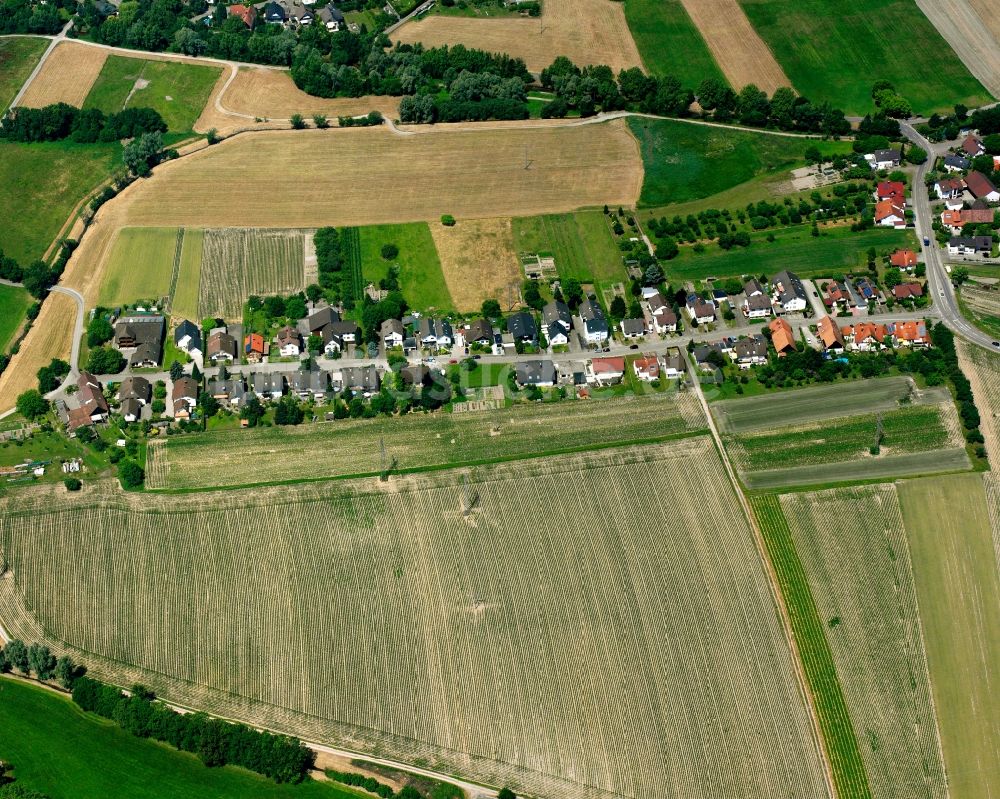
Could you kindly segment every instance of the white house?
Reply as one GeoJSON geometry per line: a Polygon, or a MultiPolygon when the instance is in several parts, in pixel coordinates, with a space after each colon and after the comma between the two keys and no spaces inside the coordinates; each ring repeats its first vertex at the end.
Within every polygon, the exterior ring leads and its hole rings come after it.
{"type": "Polygon", "coordinates": [[[686,306],[687,312],[690,318],[700,324],[709,324],[715,321],[716,317],[716,309],[712,302],[703,300],[695,295],[691,295],[688,299],[686,306]]]}
{"type": "Polygon", "coordinates": [[[298,357],[301,352],[301,339],[297,330],[289,326],[287,326],[279,330],[276,339],[281,357],[298,357]]]}
{"type": "Polygon", "coordinates": [[[901,160],[901,154],[899,150],[878,150],[873,153],[866,154],[864,157],[872,170],[888,170],[900,166],[901,160]]]}
{"type": "Polygon", "coordinates": [[[808,306],[808,297],[802,282],[796,274],[786,270],[779,273],[772,279],[773,297],[773,303],[781,308],[783,313],[796,313],[803,312],[808,306]]]}

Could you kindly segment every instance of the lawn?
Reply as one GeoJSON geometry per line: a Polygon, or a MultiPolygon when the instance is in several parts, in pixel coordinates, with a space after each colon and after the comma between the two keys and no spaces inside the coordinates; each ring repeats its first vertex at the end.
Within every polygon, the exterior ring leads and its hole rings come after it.
{"type": "Polygon", "coordinates": [[[1000,628],[996,623],[996,610],[1000,605],[1000,582],[987,505],[998,501],[994,476],[964,475],[902,482],[897,487],[910,548],[917,595],[951,798],[970,799],[995,793],[1000,755],[1000,694],[995,687],[1000,677],[1000,628]],[[983,479],[991,481],[992,492],[984,492],[983,479]]]}
{"type": "Polygon", "coordinates": [[[185,133],[190,131],[203,110],[220,72],[219,68],[172,62],[149,60],[112,55],[106,61],[84,104],[84,108],[98,108],[106,113],[118,112],[127,105],[131,107],[152,107],[162,115],[171,133],[185,133]],[[148,86],[133,91],[138,80],[148,81],[148,86]]]}
{"type": "Polygon", "coordinates": [[[708,197],[764,174],[785,171],[804,165],[804,152],[815,145],[824,154],[846,153],[850,151],[849,143],[783,137],[772,134],[709,127],[673,120],[657,120],[633,117],[628,120],[630,128],[640,144],[645,174],[640,200],[640,206],[658,206],[708,197]]]}
{"type": "Polygon", "coordinates": [[[186,228],[184,234],[180,262],[176,281],[171,288],[171,313],[194,321],[198,319],[198,306],[202,260],[202,253],[205,234],[205,230],[186,228]]]}
{"type": "Polygon", "coordinates": [[[647,69],[654,75],[674,75],[687,87],[694,89],[706,78],[713,77],[726,80],[710,52],[702,36],[679,0],[625,0],[625,13],[628,24],[647,69]]]}
{"type": "Polygon", "coordinates": [[[10,103],[34,68],[48,44],[47,40],[29,37],[0,38],[0,115],[5,113],[10,103]]]}
{"type": "Polygon", "coordinates": [[[78,202],[110,175],[113,169],[121,160],[120,144],[74,144],[66,141],[28,144],[0,141],[0,217],[7,222],[0,227],[0,249],[23,264],[41,258],[61,229],[78,202]]]}
{"type": "Polygon", "coordinates": [[[599,211],[585,211],[576,213],[517,218],[513,220],[514,245],[519,252],[550,254],[554,256],[558,273],[563,279],[575,278],[583,282],[610,281],[624,281],[625,273],[621,255],[604,215],[599,211]]]}
{"type": "Polygon", "coordinates": [[[911,102],[915,112],[922,114],[951,109],[956,102],[975,107],[991,101],[987,93],[912,0],[739,0],[752,24],[767,44],[798,91],[816,102],[827,101],[849,114],[863,115],[873,109],[869,93],[875,79],[890,80],[899,92],[911,102]]]}
{"type": "Polygon", "coordinates": [[[399,276],[400,288],[409,306],[416,310],[431,308],[446,309],[453,307],[453,303],[447,287],[436,248],[427,223],[411,223],[360,227],[362,270],[364,282],[372,282],[377,286],[382,278],[386,277],[393,263],[400,265],[399,276]],[[400,252],[392,261],[385,260],[380,253],[384,244],[395,244],[400,252]]]}
{"type": "Polygon", "coordinates": [[[845,227],[821,229],[820,237],[812,237],[809,226],[803,225],[790,228],[773,230],[777,240],[770,243],[766,241],[766,233],[751,234],[752,244],[748,248],[735,247],[727,252],[714,244],[708,244],[704,253],[695,253],[692,247],[684,247],[678,257],[664,263],[669,278],[684,280],[701,279],[708,276],[727,277],[764,273],[770,275],[785,269],[791,269],[802,277],[827,276],[865,268],[867,250],[873,246],[880,253],[915,244],[914,233],[908,230],[877,229],[856,233],[845,227]]]}
{"type": "Polygon", "coordinates": [[[6,733],[0,741],[0,758],[12,765],[18,785],[39,791],[54,799],[159,799],[251,797],[317,797],[321,799],[357,799],[358,794],[311,781],[297,786],[280,785],[235,767],[206,768],[196,756],[176,751],[168,746],[131,736],[115,724],[83,712],[67,698],[9,679],[0,680],[0,726],[6,733]]]}
{"type": "Polygon", "coordinates": [[[33,301],[27,291],[22,288],[4,285],[0,285],[0,353],[6,352],[10,343],[20,328],[26,311],[33,301]]]}
{"type": "Polygon", "coordinates": [[[180,242],[178,228],[122,228],[116,240],[105,273],[99,296],[99,304],[108,307],[130,303],[139,300],[156,300],[169,295],[180,242]]]}

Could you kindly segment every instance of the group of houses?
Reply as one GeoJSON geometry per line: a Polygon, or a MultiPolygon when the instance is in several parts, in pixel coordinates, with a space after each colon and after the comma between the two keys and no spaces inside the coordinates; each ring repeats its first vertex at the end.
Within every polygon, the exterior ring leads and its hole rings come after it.
{"type": "Polygon", "coordinates": [[[820,319],[817,328],[817,337],[825,351],[836,354],[846,351],[872,352],[892,347],[912,347],[925,348],[931,346],[931,339],[925,321],[890,322],[883,324],[871,322],[861,322],[850,325],[842,326],[829,315],[820,319]]]}
{"type": "Polygon", "coordinates": [[[771,334],[769,343],[768,337],[760,333],[737,337],[726,336],[716,341],[704,343],[694,347],[692,352],[696,365],[703,371],[711,371],[728,360],[734,363],[741,369],[767,364],[772,347],[778,357],[784,357],[798,349],[795,336],[791,326],[785,319],[779,317],[771,320],[767,327],[771,334]]]}
{"type": "Polygon", "coordinates": [[[279,25],[291,29],[312,25],[315,21],[323,25],[330,31],[334,32],[347,29],[348,25],[344,15],[332,2],[317,10],[314,9],[315,0],[269,0],[269,2],[254,4],[235,4],[227,7],[227,16],[241,19],[248,28],[254,29],[259,20],[266,24],[279,25]]]}
{"type": "Polygon", "coordinates": [[[882,181],[877,184],[875,195],[874,221],[876,225],[898,229],[907,227],[907,219],[906,212],[907,208],[905,184],[899,181],[882,181]]]}
{"type": "MultiPolygon", "coordinates": [[[[933,189],[937,199],[943,201],[944,207],[940,217],[942,227],[950,236],[948,243],[948,255],[956,257],[988,256],[993,250],[992,235],[963,235],[968,226],[993,225],[996,218],[995,206],[1000,202],[1000,192],[988,176],[974,169],[972,160],[985,154],[986,150],[982,140],[973,132],[968,132],[956,152],[946,156],[941,160],[940,167],[949,176],[940,178],[934,184],[933,189]]],[[[1000,167],[1000,157],[993,157],[994,169],[1000,167]]]]}
{"type": "Polygon", "coordinates": [[[595,357],[581,363],[568,363],[561,365],[547,359],[536,359],[520,361],[514,365],[515,382],[522,388],[544,388],[564,384],[572,385],[584,393],[589,387],[602,388],[622,383],[630,369],[636,380],[649,383],[669,379],[680,379],[686,374],[686,359],[679,349],[671,348],[666,354],[646,353],[636,357],[627,358],[623,356],[595,357]]]}

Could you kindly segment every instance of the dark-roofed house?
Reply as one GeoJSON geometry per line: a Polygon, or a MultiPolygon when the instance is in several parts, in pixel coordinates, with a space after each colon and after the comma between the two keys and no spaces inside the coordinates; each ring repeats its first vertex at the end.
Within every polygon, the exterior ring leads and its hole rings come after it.
{"type": "Polygon", "coordinates": [[[521,311],[509,317],[506,323],[507,330],[516,342],[531,344],[537,341],[537,327],[533,315],[525,311],[521,311]]]}
{"type": "Polygon", "coordinates": [[[753,366],[767,363],[768,346],[767,339],[762,335],[758,334],[753,336],[742,338],[737,341],[733,350],[737,365],[742,369],[747,369],[753,366]]]}
{"type": "Polygon", "coordinates": [[[223,330],[216,330],[209,335],[207,345],[207,357],[212,363],[232,362],[236,360],[238,356],[238,345],[236,339],[227,332],[223,330]]]}
{"type": "Polygon", "coordinates": [[[805,289],[800,279],[795,273],[786,270],[775,275],[772,281],[774,303],[784,313],[790,313],[803,312],[808,306],[808,297],[805,289]]]}
{"type": "Polygon", "coordinates": [[[993,243],[991,236],[977,236],[973,237],[953,237],[949,239],[948,248],[949,255],[960,256],[973,256],[977,254],[989,255],[992,250],[993,243]]]}
{"type": "Polygon", "coordinates": [[[340,390],[349,390],[353,392],[359,392],[366,396],[379,392],[380,382],[378,371],[374,365],[359,367],[348,367],[333,375],[335,387],[339,386],[340,390]]]}
{"type": "Polygon", "coordinates": [[[258,372],[249,376],[249,383],[251,388],[261,401],[266,401],[275,399],[279,399],[285,394],[285,380],[283,374],[279,373],[272,373],[258,372]]]}
{"type": "Polygon", "coordinates": [[[431,348],[450,347],[453,342],[453,332],[451,324],[446,320],[423,317],[418,322],[417,336],[422,346],[431,348]]]}
{"type": "Polygon", "coordinates": [[[289,391],[304,400],[311,398],[320,401],[324,400],[330,388],[330,376],[328,372],[320,369],[300,369],[288,375],[289,391]]]}
{"type": "Polygon", "coordinates": [[[678,317],[671,307],[663,307],[652,313],[653,321],[653,329],[657,334],[672,333],[677,331],[678,317]]]}
{"type": "Polygon", "coordinates": [[[322,341],[324,352],[329,355],[342,351],[349,344],[354,343],[358,340],[360,329],[356,322],[348,320],[340,320],[327,323],[318,333],[322,341]]]}
{"type": "Polygon", "coordinates": [[[962,156],[956,155],[947,155],[943,160],[943,167],[945,171],[952,172],[966,172],[971,166],[970,160],[962,156]]]}
{"type": "Polygon", "coordinates": [[[476,344],[484,346],[489,346],[493,340],[494,331],[489,320],[484,318],[473,321],[466,332],[465,338],[467,344],[476,344]]]}
{"type": "Polygon", "coordinates": [[[686,373],[687,365],[685,357],[679,349],[671,349],[665,357],[663,365],[663,375],[668,378],[680,378],[686,373]]]}
{"type": "Polygon", "coordinates": [[[433,376],[429,367],[423,364],[417,364],[404,366],[399,373],[403,384],[407,386],[430,386],[433,382],[433,376]]]}
{"type": "Polygon", "coordinates": [[[901,152],[896,149],[889,149],[887,150],[877,150],[873,153],[865,155],[865,159],[873,170],[888,170],[900,166],[901,160],[901,152]]]}
{"type": "Polygon", "coordinates": [[[221,404],[226,407],[239,407],[244,401],[246,394],[246,389],[242,375],[237,374],[227,379],[211,379],[207,381],[207,392],[221,404]]]}
{"type": "Polygon", "coordinates": [[[301,354],[302,342],[298,331],[294,328],[290,326],[285,326],[279,330],[276,336],[276,342],[278,346],[281,357],[296,357],[301,354]]]}
{"type": "Polygon", "coordinates": [[[318,12],[319,19],[329,31],[336,32],[347,28],[345,16],[340,10],[329,4],[318,12]]]}
{"type": "Polygon", "coordinates": [[[627,340],[633,340],[643,338],[647,332],[645,320],[641,318],[623,319],[620,324],[623,335],[627,340]]]}
{"type": "Polygon", "coordinates": [[[708,324],[713,323],[716,319],[715,306],[692,293],[688,298],[686,305],[687,312],[690,318],[699,324],[708,324]]]}
{"type": "Polygon", "coordinates": [[[264,8],[264,18],[267,23],[278,24],[285,24],[287,16],[284,8],[278,2],[268,2],[264,8]]]}
{"type": "Polygon", "coordinates": [[[552,301],[542,308],[542,323],[545,334],[550,346],[565,345],[569,342],[568,336],[572,326],[572,317],[569,307],[562,301],[552,301]]]}
{"type": "Polygon", "coordinates": [[[197,382],[190,377],[184,376],[173,382],[171,395],[173,406],[173,415],[175,419],[190,419],[197,405],[199,387],[197,382]]]}
{"type": "Polygon", "coordinates": [[[326,306],[316,310],[306,318],[304,328],[310,334],[319,334],[323,328],[332,323],[341,321],[341,315],[337,310],[330,306],[326,306]]]}
{"type": "Polygon", "coordinates": [[[747,297],[766,295],[766,290],[762,283],[756,278],[752,278],[744,283],[744,293],[747,297]]]}
{"type": "Polygon", "coordinates": [[[388,349],[402,346],[406,332],[403,323],[397,319],[387,319],[380,325],[380,338],[382,339],[384,346],[388,349]]]}
{"type": "Polygon", "coordinates": [[[771,316],[772,312],[772,305],[770,297],[762,293],[757,294],[747,294],[743,304],[743,311],[745,316],[749,319],[767,318],[771,316]]]}
{"type": "Polygon", "coordinates": [[[581,304],[579,308],[579,313],[584,325],[584,337],[587,342],[593,344],[601,344],[609,338],[609,327],[603,310],[597,302],[587,297],[581,304]]]}
{"type": "Polygon", "coordinates": [[[184,320],[175,328],[174,335],[175,346],[179,349],[190,354],[196,351],[201,353],[202,349],[201,332],[200,328],[189,320],[184,320]]]}
{"type": "Polygon", "coordinates": [[[557,373],[553,362],[549,360],[531,360],[518,362],[515,366],[515,379],[519,385],[524,386],[549,387],[555,385],[557,378],[557,373]]]}
{"type": "Polygon", "coordinates": [[[973,171],[966,178],[966,184],[968,189],[975,198],[984,200],[990,203],[1000,202],[1000,194],[992,182],[986,176],[979,172],[973,171]]]}
{"type": "Polygon", "coordinates": [[[140,376],[129,376],[124,379],[118,389],[117,398],[121,405],[122,415],[126,422],[133,422],[138,421],[143,407],[151,401],[152,389],[148,380],[140,376]]]}
{"type": "Polygon", "coordinates": [[[148,316],[130,316],[119,319],[115,325],[114,345],[128,360],[129,365],[133,367],[155,367],[161,362],[165,323],[164,318],[158,314],[148,316]]]}

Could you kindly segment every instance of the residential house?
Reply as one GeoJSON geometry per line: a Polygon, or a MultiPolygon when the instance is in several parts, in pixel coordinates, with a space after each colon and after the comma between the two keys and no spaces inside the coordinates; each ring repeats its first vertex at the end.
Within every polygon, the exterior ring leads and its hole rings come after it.
{"type": "Polygon", "coordinates": [[[403,353],[406,355],[412,355],[418,352],[419,346],[416,338],[412,336],[404,337],[402,344],[403,353]]]}
{"type": "Polygon", "coordinates": [[[317,369],[300,369],[289,375],[289,391],[303,400],[313,399],[322,403],[330,389],[330,376],[328,371],[317,369]]]}
{"type": "Polygon", "coordinates": [[[588,372],[588,382],[594,382],[602,386],[620,383],[623,378],[625,370],[625,357],[608,357],[606,358],[595,358],[590,361],[588,372]]]}
{"type": "Polygon", "coordinates": [[[268,346],[261,334],[252,333],[244,337],[244,356],[248,363],[260,363],[268,353],[268,346]]]}
{"type": "Polygon", "coordinates": [[[173,415],[175,419],[190,419],[197,405],[199,387],[197,382],[190,377],[185,376],[173,381],[171,396],[173,405],[173,415]]]}
{"type": "Polygon", "coordinates": [[[763,296],[767,293],[763,284],[756,278],[752,278],[745,282],[743,288],[745,296],[748,298],[756,296],[763,296]]]}
{"type": "Polygon", "coordinates": [[[301,354],[302,348],[302,341],[298,332],[295,328],[286,325],[277,332],[276,341],[281,357],[297,357],[301,354]]]}
{"type": "Polygon", "coordinates": [[[386,349],[402,346],[406,333],[405,329],[401,321],[397,319],[389,319],[382,322],[380,329],[380,337],[386,349]]]}
{"type": "Polygon", "coordinates": [[[262,402],[279,399],[285,394],[285,383],[284,374],[277,372],[272,373],[266,372],[258,372],[248,376],[248,381],[249,385],[252,390],[262,402]]]}
{"type": "Polygon", "coordinates": [[[923,296],[923,288],[921,284],[916,282],[898,284],[892,288],[893,297],[897,300],[911,299],[923,296]]]}
{"type": "Polygon", "coordinates": [[[992,250],[993,242],[991,236],[977,236],[973,237],[953,237],[949,239],[948,248],[949,255],[956,256],[973,256],[977,254],[989,255],[992,250]]]}
{"type": "Polygon", "coordinates": [[[967,209],[955,211],[950,210],[942,212],[941,219],[943,226],[949,228],[953,234],[957,235],[961,233],[965,225],[971,224],[978,225],[993,225],[995,212],[990,208],[983,209],[967,209]]]}
{"type": "Polygon", "coordinates": [[[681,378],[685,375],[687,366],[685,357],[679,349],[671,349],[664,358],[663,369],[663,375],[667,378],[681,378]]]}
{"type": "Polygon", "coordinates": [[[324,352],[328,355],[343,351],[347,345],[358,341],[360,334],[360,329],[356,322],[348,320],[338,320],[329,323],[320,329],[318,334],[321,339],[324,352]]]}
{"type": "Polygon", "coordinates": [[[114,346],[126,356],[130,367],[154,367],[160,364],[162,357],[165,322],[164,317],[159,315],[131,316],[119,319],[115,324],[114,346]]]}
{"type": "Polygon", "coordinates": [[[921,321],[913,321],[897,322],[890,326],[892,336],[898,345],[906,347],[925,348],[931,346],[931,338],[927,329],[925,322],[921,321]]]}
{"type": "Polygon", "coordinates": [[[689,316],[693,321],[700,325],[713,323],[716,319],[716,310],[714,304],[701,299],[701,298],[693,294],[687,298],[686,309],[689,316]]]}
{"type": "Polygon", "coordinates": [[[742,338],[737,341],[733,349],[733,356],[740,369],[748,369],[754,366],[767,364],[768,348],[767,340],[763,335],[757,334],[752,336],[742,338]]]}
{"type": "Polygon", "coordinates": [[[948,210],[958,210],[962,208],[964,191],[966,187],[965,181],[958,178],[939,179],[934,185],[934,188],[937,198],[945,201],[948,210]]]}
{"type": "Polygon", "coordinates": [[[264,19],[267,23],[274,24],[284,24],[287,20],[287,15],[285,9],[277,2],[268,2],[264,7],[264,19]]]}
{"type": "Polygon", "coordinates": [[[597,302],[587,297],[581,304],[579,308],[579,313],[583,323],[585,340],[591,344],[601,344],[609,338],[609,327],[603,310],[597,302]]]}
{"type": "Polygon", "coordinates": [[[875,206],[874,217],[875,224],[885,227],[902,228],[906,227],[906,220],[904,207],[891,200],[879,201],[875,206]]]}
{"type": "Polygon", "coordinates": [[[292,0],[283,0],[282,4],[285,8],[288,26],[306,26],[312,24],[314,17],[314,12],[306,4],[292,0]]]}
{"type": "Polygon", "coordinates": [[[651,314],[655,314],[660,310],[671,307],[666,301],[660,292],[656,290],[646,298],[647,306],[651,314]]]}
{"type": "Polygon", "coordinates": [[[899,206],[905,208],[906,202],[905,196],[906,190],[905,184],[899,181],[882,181],[877,184],[875,195],[876,200],[880,202],[886,201],[890,201],[899,206]]]}
{"type": "Polygon", "coordinates": [[[246,389],[242,375],[237,374],[233,377],[225,379],[217,378],[208,380],[206,388],[207,392],[224,407],[238,407],[244,402],[246,395],[246,389]]]}
{"type": "Polygon", "coordinates": [[[343,13],[330,3],[318,12],[319,21],[324,24],[328,31],[335,32],[347,29],[347,24],[343,13]]]}
{"type": "Polygon", "coordinates": [[[653,329],[657,334],[674,333],[677,331],[678,320],[677,315],[672,308],[664,307],[653,313],[653,329]]]}
{"type": "Polygon", "coordinates": [[[971,194],[977,199],[982,199],[989,203],[995,203],[1000,202],[1000,194],[990,179],[981,173],[973,170],[966,178],[967,187],[971,194]]]}
{"type": "Polygon", "coordinates": [[[199,353],[202,352],[201,329],[189,320],[184,320],[175,328],[174,335],[174,343],[177,348],[189,354],[199,353]]]}
{"type": "Polygon", "coordinates": [[[542,308],[542,326],[550,346],[561,345],[567,345],[569,340],[568,336],[572,325],[572,317],[569,307],[562,301],[552,301],[542,308]]]}
{"type": "Polygon", "coordinates": [[[557,374],[554,363],[550,360],[531,360],[515,363],[515,379],[519,386],[551,387],[556,384],[557,374]]]}
{"type": "Polygon", "coordinates": [[[235,4],[227,7],[227,17],[235,17],[243,21],[246,26],[252,30],[254,28],[256,20],[256,10],[254,7],[242,4],[235,4]]]}
{"type": "Polygon", "coordinates": [[[881,304],[885,301],[879,291],[877,286],[867,277],[862,277],[854,280],[854,285],[862,301],[866,304],[874,303],[881,304]]]}
{"type": "Polygon", "coordinates": [[[657,354],[646,354],[636,359],[633,363],[633,369],[636,376],[639,380],[649,382],[660,379],[661,374],[660,361],[657,354]]]}
{"type": "Polygon", "coordinates": [[[67,418],[67,425],[70,432],[74,432],[81,427],[90,426],[96,423],[106,421],[110,413],[108,404],[104,397],[101,383],[90,373],[82,370],[77,380],[77,399],[79,406],[68,411],[67,418]]]}
{"type": "Polygon", "coordinates": [[[820,340],[827,351],[835,352],[842,352],[846,346],[844,336],[840,327],[833,318],[829,316],[825,316],[819,322],[817,326],[817,332],[820,340]]]}
{"type": "Polygon", "coordinates": [[[434,381],[432,372],[430,368],[423,364],[418,364],[404,366],[399,373],[403,385],[411,387],[422,387],[431,385],[434,381]]]}
{"type": "Polygon", "coordinates": [[[348,367],[341,370],[338,377],[334,374],[334,382],[339,383],[341,390],[347,390],[358,393],[368,397],[378,392],[380,387],[380,379],[378,371],[374,365],[357,367],[348,367]]]}
{"type": "Polygon", "coordinates": [[[475,320],[469,325],[465,335],[465,340],[468,345],[476,344],[482,346],[489,346],[493,340],[494,332],[491,322],[486,318],[475,320]]]}
{"type": "Polygon", "coordinates": [[[890,256],[890,262],[891,266],[904,270],[910,270],[918,264],[917,255],[913,250],[907,249],[903,249],[894,251],[890,256]]]}
{"type": "Polygon", "coordinates": [[[846,283],[837,281],[829,281],[824,285],[823,292],[823,299],[824,305],[828,308],[841,307],[845,310],[850,310],[857,305],[854,296],[850,291],[846,283]]]}
{"type": "Polygon", "coordinates": [[[901,166],[901,152],[897,149],[888,149],[886,150],[878,150],[872,153],[864,155],[872,170],[886,170],[901,166]]]}
{"type": "Polygon", "coordinates": [[[719,361],[719,356],[724,357],[728,356],[730,349],[721,342],[711,342],[713,343],[699,345],[695,347],[692,353],[696,364],[700,370],[710,372],[718,368],[718,364],[712,361],[719,361]],[[716,353],[716,357],[712,357],[712,353],[716,353]]]}
{"type": "Polygon", "coordinates": [[[747,295],[742,307],[744,315],[749,319],[757,319],[770,317],[772,314],[772,306],[771,299],[765,294],[761,293],[759,294],[747,295]]]}
{"type": "Polygon", "coordinates": [[[851,349],[859,351],[877,351],[885,348],[885,340],[889,334],[886,325],[863,322],[842,329],[845,340],[851,349]]]}
{"type": "Polygon", "coordinates": [[[527,344],[534,344],[537,340],[538,335],[537,328],[533,315],[525,311],[521,311],[509,317],[506,324],[508,333],[510,333],[515,342],[519,342],[527,344]]]}
{"type": "Polygon", "coordinates": [[[808,306],[808,297],[802,282],[796,274],[786,270],[775,275],[772,281],[773,297],[774,305],[781,309],[781,313],[795,313],[805,311],[808,306]]]}
{"type": "Polygon", "coordinates": [[[453,342],[453,331],[450,322],[423,316],[418,323],[417,336],[422,346],[430,348],[449,348],[453,342]]]}
{"type": "Polygon", "coordinates": [[[985,147],[981,139],[974,134],[971,133],[962,141],[961,150],[972,159],[986,153],[985,147]]]}
{"type": "Polygon", "coordinates": [[[310,314],[306,318],[300,325],[301,331],[304,335],[320,335],[322,330],[330,324],[341,321],[341,313],[331,306],[325,306],[321,308],[316,309],[310,314]]]}
{"type": "Polygon", "coordinates": [[[957,155],[948,155],[943,158],[942,166],[944,170],[951,173],[967,171],[971,166],[971,161],[964,157],[957,155]]]}
{"type": "Polygon", "coordinates": [[[207,355],[209,360],[214,363],[233,362],[238,358],[238,346],[235,338],[230,335],[227,331],[219,329],[214,331],[209,335],[207,345],[207,355]]]}
{"type": "Polygon", "coordinates": [[[643,338],[647,332],[645,319],[641,318],[623,319],[620,324],[623,336],[628,340],[634,340],[643,338]]]}
{"type": "Polygon", "coordinates": [[[771,321],[768,326],[772,334],[772,344],[779,357],[782,357],[790,352],[796,351],[795,338],[791,327],[785,319],[778,318],[771,321]]]}
{"type": "Polygon", "coordinates": [[[118,389],[117,398],[121,406],[121,412],[125,422],[133,422],[138,421],[141,415],[142,408],[150,402],[152,395],[152,388],[148,380],[140,376],[129,376],[124,379],[118,389]]]}

